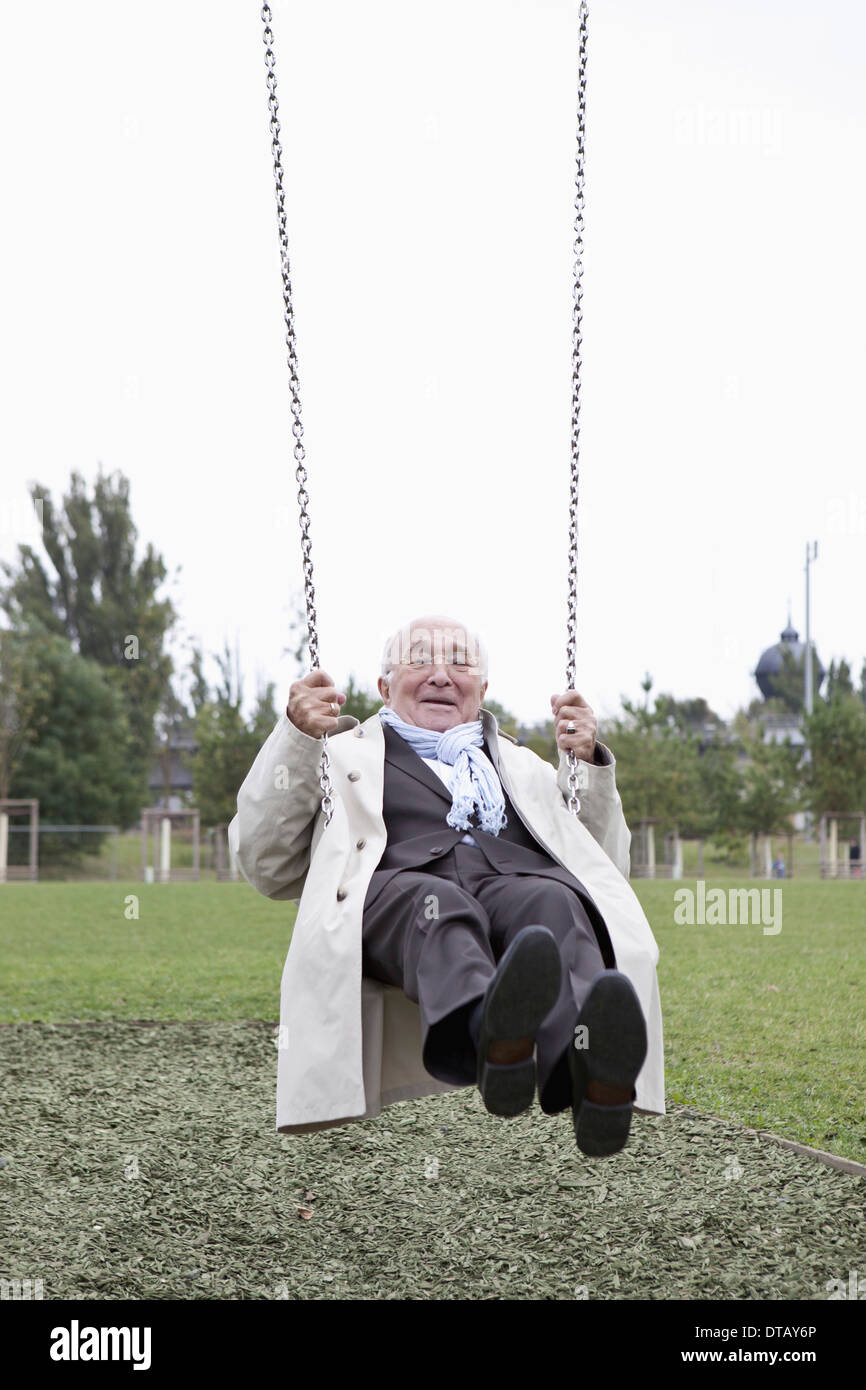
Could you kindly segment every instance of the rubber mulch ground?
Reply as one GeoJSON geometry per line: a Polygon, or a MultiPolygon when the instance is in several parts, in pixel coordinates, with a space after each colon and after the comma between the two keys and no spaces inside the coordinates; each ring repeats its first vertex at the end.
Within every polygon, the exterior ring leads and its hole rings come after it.
{"type": "Polygon", "coordinates": [[[828,1299],[829,1282],[866,1268],[864,1180],[779,1148],[751,1131],[676,1107],[663,1117],[635,1116],[627,1150],[608,1160],[587,1160],[575,1147],[570,1111],[551,1118],[537,1108],[509,1121],[488,1115],[474,1087],[389,1107],[374,1120],[295,1138],[275,1134],[275,1027],[259,1023],[26,1025],[0,1028],[3,1063],[2,1278],[41,1279],[44,1299],[828,1299]]]}

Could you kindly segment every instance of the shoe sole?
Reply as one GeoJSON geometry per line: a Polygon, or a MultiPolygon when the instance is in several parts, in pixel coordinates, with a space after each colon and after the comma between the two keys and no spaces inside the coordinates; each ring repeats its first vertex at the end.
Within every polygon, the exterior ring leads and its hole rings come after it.
{"type": "Polygon", "coordinates": [[[647,1054],[647,1031],[639,1000],[630,980],[619,971],[607,971],[595,977],[580,1013],[578,1023],[588,1029],[588,1049],[569,1048],[573,1088],[573,1116],[576,1141],[579,1149],[589,1156],[608,1156],[621,1150],[628,1140],[634,1100],[619,1105],[602,1105],[584,1099],[589,1083],[596,1081],[612,1086],[633,1088],[647,1054]]]}
{"type": "Polygon", "coordinates": [[[488,1112],[505,1117],[517,1115],[532,1106],[536,1086],[536,1067],[534,1054],[522,1062],[502,1066],[487,1061],[488,1046],[493,1042],[535,1035],[557,1000],[561,988],[562,968],[558,946],[552,933],[544,926],[534,925],[523,929],[505,951],[486,993],[479,1034],[477,1083],[488,1112]]]}

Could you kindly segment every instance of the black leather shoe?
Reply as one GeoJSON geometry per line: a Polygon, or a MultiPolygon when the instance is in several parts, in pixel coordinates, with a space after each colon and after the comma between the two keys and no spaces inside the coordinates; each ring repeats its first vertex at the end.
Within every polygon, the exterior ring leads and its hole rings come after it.
{"type": "Polygon", "coordinates": [[[586,1047],[569,1047],[569,1063],[572,1079],[572,1106],[575,1135],[578,1148],[588,1156],[608,1156],[621,1150],[627,1142],[636,1092],[633,1086],[647,1054],[647,1035],[644,1017],[637,995],[629,979],[617,970],[605,970],[593,979],[577,1020],[574,1042],[582,1042],[577,1027],[586,1027],[586,1047]],[[591,1102],[585,1098],[591,1080],[615,1087],[631,1088],[631,1099],[624,1104],[608,1105],[591,1102]]]}
{"type": "Polygon", "coordinates": [[[506,1065],[494,1064],[487,1060],[488,1045],[493,1042],[517,1039],[535,1034],[556,1002],[561,986],[561,959],[555,937],[545,926],[531,925],[521,930],[503,954],[484,996],[479,1033],[477,1083],[486,1108],[492,1113],[501,1116],[514,1116],[528,1109],[535,1097],[536,1069],[534,1052],[524,1061],[506,1065]]]}

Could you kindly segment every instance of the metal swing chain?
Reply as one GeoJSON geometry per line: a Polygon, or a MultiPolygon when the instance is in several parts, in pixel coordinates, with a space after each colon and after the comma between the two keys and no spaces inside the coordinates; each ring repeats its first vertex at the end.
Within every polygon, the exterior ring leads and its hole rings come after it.
{"type": "MultiPolygon", "coordinates": [[[[303,445],[297,355],[296,351],[284,193],[274,53],[270,5],[264,3],[261,12],[267,72],[268,101],[274,170],[286,334],[293,420],[292,431],[295,437],[294,453],[298,486],[299,513],[310,667],[313,671],[319,667],[318,641],[308,505],[307,474],[304,464],[305,452],[303,445]]],[[[327,733],[323,733],[320,784],[323,794],[322,804],[326,827],[330,822],[333,812],[327,733]]]]}
{"type": "MultiPolygon", "coordinates": [[[[297,366],[284,196],[274,52],[270,5],[264,3],[261,11],[268,88],[283,290],[295,447],[306,609],[311,670],[319,667],[317,626],[307,493],[297,366]]],[[[577,540],[577,516],[579,477],[579,437],[582,304],[585,102],[587,27],[588,10],[586,0],[581,0],[579,17],[578,110],[576,153],[575,240],[572,375],[572,418],[569,522],[567,663],[566,686],[574,689],[576,674],[577,540]]],[[[320,779],[326,826],[333,815],[327,735],[323,734],[323,747],[320,779]]],[[[573,750],[568,750],[568,810],[576,816],[579,812],[577,758],[573,750]]]]}
{"type": "MultiPolygon", "coordinates": [[[[587,25],[588,10],[586,0],[581,0],[579,15],[578,105],[575,184],[574,299],[573,315],[571,468],[570,475],[567,655],[566,689],[575,689],[576,669],[577,562],[578,553],[577,532],[579,468],[580,390],[582,303],[585,114],[587,25]]],[[[568,810],[576,816],[579,812],[577,758],[573,748],[567,752],[568,772],[568,810]]]]}

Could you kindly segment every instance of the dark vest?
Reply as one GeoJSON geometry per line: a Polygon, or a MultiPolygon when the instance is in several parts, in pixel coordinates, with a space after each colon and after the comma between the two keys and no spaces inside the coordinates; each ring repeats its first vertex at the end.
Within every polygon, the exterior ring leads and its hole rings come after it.
{"type": "MultiPolygon", "coordinates": [[[[385,748],[383,814],[388,836],[386,848],[371,881],[366,902],[374,900],[394,874],[404,869],[420,869],[444,856],[469,832],[495,872],[507,874],[534,874],[549,877],[577,891],[592,922],[605,959],[613,968],[614,954],[602,916],[585,886],[546,851],[520,818],[503,785],[507,824],[496,837],[471,825],[468,832],[448,826],[446,817],[452,805],[450,792],[438,776],[394,729],[384,725],[385,748]]],[[[492,758],[488,744],[483,750],[492,758]]]]}

